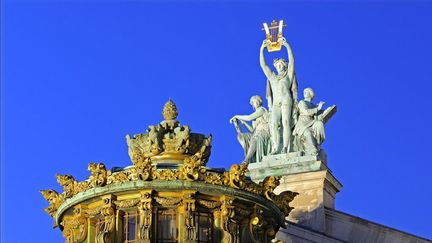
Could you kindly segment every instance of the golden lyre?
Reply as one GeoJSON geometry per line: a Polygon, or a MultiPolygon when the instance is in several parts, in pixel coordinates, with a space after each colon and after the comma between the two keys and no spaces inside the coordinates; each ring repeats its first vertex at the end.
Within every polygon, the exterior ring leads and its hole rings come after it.
{"type": "Polygon", "coordinates": [[[279,23],[274,20],[273,20],[270,27],[266,24],[268,23],[263,23],[264,28],[262,29],[265,31],[266,35],[266,39],[270,41],[270,43],[268,47],[267,48],[269,52],[280,51],[282,47],[282,41],[281,43],[282,33],[283,27],[287,26],[283,24],[283,20],[280,20],[279,23]]]}

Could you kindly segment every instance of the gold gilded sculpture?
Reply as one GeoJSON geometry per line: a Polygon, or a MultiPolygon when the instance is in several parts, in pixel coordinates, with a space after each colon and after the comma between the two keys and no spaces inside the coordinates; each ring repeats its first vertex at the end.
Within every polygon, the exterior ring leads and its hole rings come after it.
{"type": "Polygon", "coordinates": [[[263,23],[264,28],[263,29],[265,32],[266,36],[266,40],[268,40],[269,44],[267,48],[269,52],[279,51],[283,48],[282,47],[283,27],[287,26],[283,23],[283,19],[278,22],[275,21],[277,20],[273,20],[270,25],[270,28],[267,23],[263,23]]]}
{"type": "Polygon", "coordinates": [[[285,218],[292,209],[289,204],[297,194],[292,192],[277,195],[272,193],[279,183],[279,177],[269,177],[257,185],[246,176],[248,164],[232,165],[229,171],[213,169],[205,167],[210,155],[212,137],[193,133],[188,126],[181,126],[177,119],[178,111],[173,101],[169,99],[163,110],[164,120],[157,125],[149,127],[148,133],[126,137],[129,155],[134,165],[109,171],[103,163],[89,163],[88,168],[90,174],[87,180],[79,182],[71,175],[57,175],[57,181],[63,188],[63,194],[50,189],[41,192],[50,205],[44,210],[55,220],[55,226],[59,226],[67,243],[145,242],[270,242],[279,228],[285,226],[285,218]]]}
{"type": "Polygon", "coordinates": [[[129,155],[134,163],[140,163],[139,161],[149,157],[153,162],[162,161],[175,164],[186,159],[195,160],[199,160],[200,163],[206,163],[210,154],[210,150],[211,134],[207,138],[201,134],[191,133],[189,126],[181,126],[176,119],[178,114],[175,104],[170,99],[165,105],[163,111],[164,120],[157,125],[151,126],[150,125],[147,134],[138,134],[133,137],[129,135],[126,136],[129,149],[129,155]]]}

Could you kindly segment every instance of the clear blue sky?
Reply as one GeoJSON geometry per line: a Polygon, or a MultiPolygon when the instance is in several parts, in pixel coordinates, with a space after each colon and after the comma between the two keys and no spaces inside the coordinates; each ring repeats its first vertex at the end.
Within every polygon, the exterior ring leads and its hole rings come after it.
{"type": "Polygon", "coordinates": [[[210,167],[225,167],[241,161],[243,153],[229,119],[233,115],[251,112],[249,96],[265,94],[265,78],[259,66],[258,54],[264,35],[261,29],[262,22],[281,18],[287,22],[286,37],[294,49],[300,89],[311,86],[316,90],[316,100],[338,105],[339,111],[327,125],[327,140],[324,145],[329,158],[329,167],[345,187],[337,196],[336,206],[339,210],[392,227],[432,239],[432,185],[431,181],[432,159],[431,93],[432,61],[432,1],[369,1],[365,2],[343,1],[251,1],[210,1],[203,3],[188,1],[181,3],[170,1],[53,1],[2,0],[1,103],[1,240],[6,243],[35,242],[62,242],[60,230],[51,228],[52,220],[43,210],[47,205],[38,190],[49,188],[60,189],[55,180],[55,173],[72,174],[81,181],[88,176],[87,167],[88,162],[103,161],[108,167],[129,165],[125,134],[144,132],[148,126],[160,122],[162,105],[170,97],[178,104],[180,122],[191,126],[193,132],[212,133],[214,138],[210,167]]]}

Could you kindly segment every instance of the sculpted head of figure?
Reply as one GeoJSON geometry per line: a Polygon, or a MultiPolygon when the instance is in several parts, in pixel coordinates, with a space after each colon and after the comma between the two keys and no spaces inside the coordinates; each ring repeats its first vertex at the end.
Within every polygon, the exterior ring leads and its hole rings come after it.
{"type": "Polygon", "coordinates": [[[262,106],[262,98],[260,96],[256,95],[254,96],[252,96],[250,100],[250,103],[254,109],[256,109],[261,106],[262,106]]]}
{"type": "Polygon", "coordinates": [[[276,58],[275,60],[274,58],[273,64],[278,73],[280,73],[286,70],[288,66],[288,65],[287,61],[281,58],[276,58]]]}
{"type": "Polygon", "coordinates": [[[311,100],[313,99],[315,95],[313,89],[311,88],[305,88],[303,94],[305,99],[307,100],[311,100]]]}

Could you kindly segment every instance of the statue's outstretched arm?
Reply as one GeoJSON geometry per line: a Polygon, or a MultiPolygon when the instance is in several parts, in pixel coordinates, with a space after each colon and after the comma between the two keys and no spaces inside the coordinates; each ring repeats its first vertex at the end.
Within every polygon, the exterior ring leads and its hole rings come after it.
{"type": "Polygon", "coordinates": [[[264,50],[266,47],[268,42],[267,38],[266,40],[264,40],[261,46],[260,51],[260,65],[263,71],[267,78],[271,78],[270,77],[272,73],[272,72],[269,66],[266,64],[264,54],[264,50]]]}
{"type": "Polygon", "coordinates": [[[262,116],[262,114],[263,116],[265,111],[263,107],[259,108],[256,111],[249,115],[237,115],[233,117],[243,121],[251,121],[256,119],[262,116]]]}
{"type": "Polygon", "coordinates": [[[293,52],[291,47],[289,43],[287,42],[285,38],[282,38],[282,45],[286,47],[288,54],[288,61],[289,59],[288,66],[288,73],[290,80],[293,80],[294,76],[294,62],[295,64],[293,52]]]}
{"type": "Polygon", "coordinates": [[[322,105],[316,106],[318,107],[311,108],[310,109],[304,101],[300,101],[298,105],[300,113],[300,114],[305,115],[312,116],[316,114],[320,109],[321,111],[322,105]]]}

